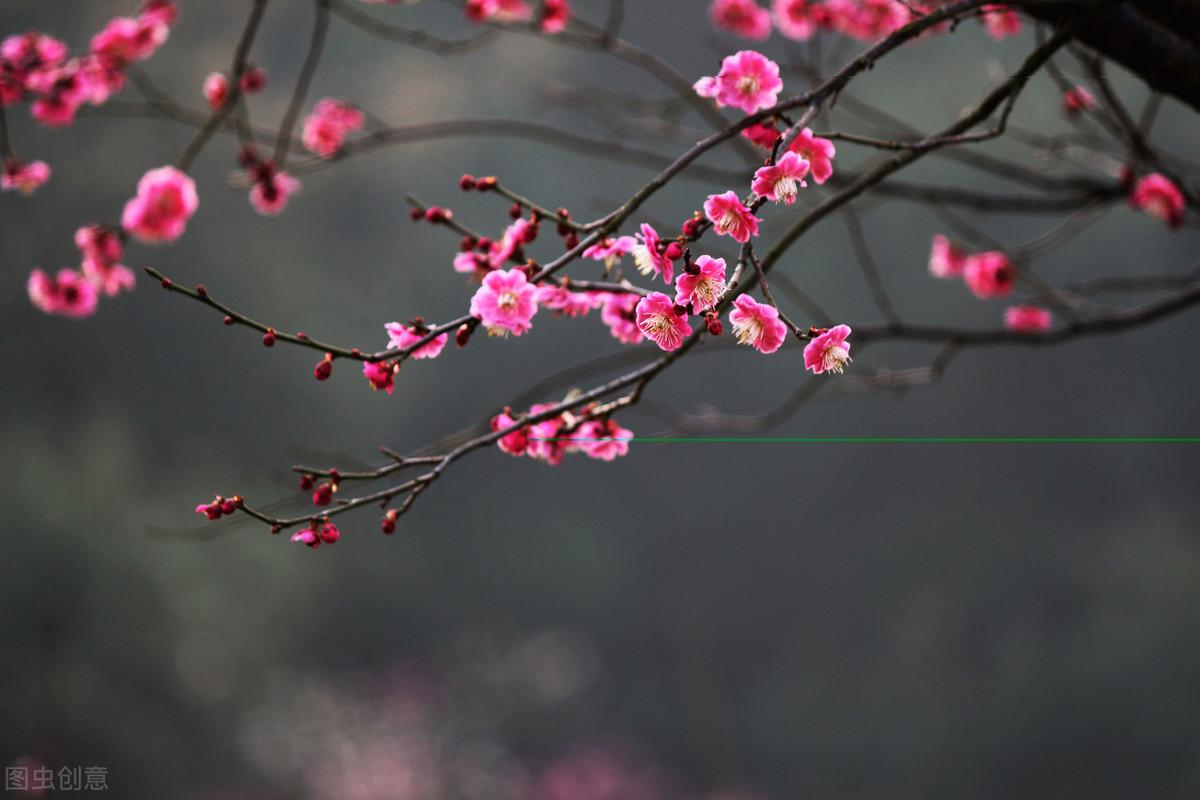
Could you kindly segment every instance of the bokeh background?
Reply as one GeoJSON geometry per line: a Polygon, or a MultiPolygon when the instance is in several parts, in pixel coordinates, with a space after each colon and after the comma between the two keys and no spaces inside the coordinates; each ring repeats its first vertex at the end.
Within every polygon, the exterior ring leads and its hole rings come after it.
{"type": "MultiPolygon", "coordinates": [[[[348,364],[318,385],[311,351],[261,347],[256,335],[146,281],[83,323],[40,315],[24,297],[28,270],[75,264],[74,228],[115,218],[143,171],[175,160],[194,132],[178,123],[91,113],[66,130],[45,132],[17,110],[9,115],[18,152],[53,164],[54,178],[33,197],[0,196],[2,307],[0,761],[51,757],[66,765],[106,765],[112,796],[172,798],[496,798],[825,797],[1197,797],[1200,787],[1200,553],[1196,448],[1183,445],[637,445],[616,465],[573,458],[557,469],[487,451],[458,464],[386,538],[373,511],[344,518],[342,543],[313,552],[248,523],[200,527],[190,509],[217,491],[264,502],[298,495],[288,464],[374,462],[378,444],[410,450],[485,418],[546,374],[619,347],[596,317],[563,321],[543,312],[520,341],[488,339],[405,368],[394,395],[372,392],[348,364]]],[[[407,220],[406,192],[453,207],[465,223],[497,233],[507,220],[500,200],[458,192],[460,173],[495,174],[522,193],[591,219],[629,195],[652,171],[510,138],[447,139],[394,146],[311,175],[282,218],[261,218],[228,180],[236,144],[221,136],[195,165],[202,207],[175,247],[130,247],[126,264],[154,266],[281,327],[367,348],[384,346],[384,321],[458,316],[472,289],[449,267],[457,237],[407,220]]],[[[998,348],[965,353],[936,385],[900,394],[850,394],[802,408],[776,432],[796,436],[1196,436],[1198,313],[1189,312],[1129,333],[1044,349],[998,348]]],[[[546,99],[564,84],[668,96],[634,67],[518,34],[451,58],[386,43],[336,22],[310,98],[341,96],[394,124],[490,115],[541,119],[600,138],[630,139],[598,101],[568,109],[546,99]]],[[[946,123],[1031,48],[1033,32],[996,44],[974,24],[899,52],[855,83],[855,95],[927,130],[946,123]]],[[[929,237],[946,226],[924,207],[892,201],[863,208],[870,243],[898,308],[909,319],[996,327],[1004,306],[926,276],[929,237]]],[[[759,412],[777,404],[807,380],[798,348],[765,359],[748,350],[715,350],[686,360],[654,383],[648,399],[684,411],[759,412]]],[[[1078,241],[1035,265],[1051,281],[1184,270],[1196,259],[1198,238],[1118,206],[1078,241]]],[[[199,108],[202,77],[226,67],[248,3],[186,3],[168,44],[143,69],[182,102],[199,108]]],[[[840,219],[824,221],[779,266],[841,321],[877,320],[840,219]]],[[[741,43],[711,30],[699,1],[629,2],[625,35],[698,78],[741,43]]],[[[275,0],[252,55],[270,81],[251,106],[256,121],[277,123],[307,46],[312,3],[275,0]]],[[[3,32],[43,29],[77,47],[130,2],[3,2],[3,32]]],[[[451,7],[432,2],[367,9],[387,19],[455,38],[472,32],[451,7]]],[[[680,220],[721,185],[684,179],[647,204],[646,220],[680,220]]],[[[1035,80],[1013,119],[1026,128],[1064,132],[1054,85],[1035,80]]],[[[1196,158],[1196,117],[1168,100],[1155,140],[1196,158]]],[[[923,366],[935,352],[925,346],[864,348],[852,371],[923,366]]],[[[1056,219],[993,215],[980,225],[1006,242],[1030,239],[1056,219]]],[[[928,159],[912,172],[925,180],[1006,189],[944,160],[928,159]]],[[[662,429],[662,419],[635,408],[621,421],[644,436],[662,429]]],[[[643,143],[666,154],[683,148],[665,132],[643,143]]],[[[770,210],[767,240],[798,211],[770,210]]],[[[1117,86],[1135,109],[1144,94],[1121,74],[1117,86]]],[[[605,4],[576,0],[578,13],[602,22],[605,4]]],[[[871,156],[842,146],[841,169],[871,156]]],[[[763,51],[783,59],[790,49],[776,36],[763,51]]],[[[532,255],[551,253],[549,230],[532,255]]]]}

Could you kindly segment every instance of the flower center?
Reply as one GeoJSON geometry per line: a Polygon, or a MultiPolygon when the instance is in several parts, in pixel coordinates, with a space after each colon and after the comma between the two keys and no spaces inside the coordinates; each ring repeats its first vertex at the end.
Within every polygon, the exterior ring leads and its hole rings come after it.
{"type": "Polygon", "coordinates": [[[798,190],[796,180],[790,176],[782,176],[776,184],[775,189],[775,195],[777,200],[786,202],[796,198],[798,190]]]}
{"type": "Polygon", "coordinates": [[[844,372],[845,365],[851,361],[848,350],[840,345],[831,345],[824,352],[822,358],[822,365],[824,370],[836,374],[840,374],[844,372]]]}
{"type": "Polygon", "coordinates": [[[519,302],[516,294],[510,290],[504,290],[497,296],[497,305],[499,309],[508,312],[515,310],[519,302]]]}
{"type": "Polygon", "coordinates": [[[751,318],[734,325],[734,331],[737,339],[740,344],[751,345],[762,335],[762,326],[758,319],[751,318]]]}
{"type": "Polygon", "coordinates": [[[714,278],[701,278],[695,285],[692,292],[692,302],[694,307],[699,310],[709,307],[714,304],[724,287],[722,282],[714,278]]]}
{"type": "Polygon", "coordinates": [[[738,93],[744,95],[753,95],[758,93],[760,88],[760,83],[757,77],[753,75],[745,75],[737,80],[736,88],[738,93]]]}
{"type": "Polygon", "coordinates": [[[737,211],[733,208],[729,208],[724,211],[719,223],[719,227],[722,232],[727,232],[736,228],[741,223],[741,218],[737,211]]]}

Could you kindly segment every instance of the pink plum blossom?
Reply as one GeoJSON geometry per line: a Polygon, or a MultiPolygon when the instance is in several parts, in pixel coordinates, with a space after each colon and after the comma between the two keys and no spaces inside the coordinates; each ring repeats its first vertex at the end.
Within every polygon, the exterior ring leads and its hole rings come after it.
{"type": "Polygon", "coordinates": [[[119,236],[114,232],[100,225],[88,225],[77,229],[75,236],[75,242],[82,255],[82,272],[102,293],[108,296],[116,295],[122,290],[131,290],[135,283],[134,273],[127,267],[119,263],[123,254],[123,246],[119,236]]]}
{"type": "Polygon", "coordinates": [[[561,32],[565,29],[571,13],[569,3],[565,0],[543,0],[540,27],[542,32],[552,34],[561,32]]]}
{"type": "Polygon", "coordinates": [[[815,136],[810,128],[804,128],[789,146],[789,150],[796,153],[805,159],[809,164],[812,176],[818,185],[824,184],[833,173],[832,161],[836,155],[836,148],[831,140],[815,136]]]}
{"type": "Polygon", "coordinates": [[[169,34],[169,28],[158,15],[145,15],[137,18],[119,17],[112,20],[98,33],[91,40],[90,49],[93,54],[111,59],[118,63],[127,64],[148,58],[165,42],[169,34]]]}
{"type": "Polygon", "coordinates": [[[532,13],[529,4],[524,0],[467,0],[464,7],[464,12],[467,18],[473,22],[493,21],[502,22],[511,22],[528,20],[532,13]]]}
{"type": "Polygon", "coordinates": [[[673,275],[673,259],[667,256],[669,245],[665,244],[655,229],[650,224],[641,224],[641,231],[638,235],[638,242],[633,249],[635,264],[642,275],[660,274],[665,282],[670,283],[673,275]]]}
{"type": "Polygon", "coordinates": [[[261,177],[252,185],[249,195],[250,202],[257,212],[266,216],[276,216],[284,211],[291,196],[299,192],[301,188],[301,182],[286,172],[267,169],[261,177]]]}
{"type": "Polygon", "coordinates": [[[932,239],[929,261],[929,272],[933,277],[945,279],[962,276],[964,270],[967,254],[952,244],[948,238],[941,234],[935,234],[932,239]]]}
{"type": "MultiPolygon", "coordinates": [[[[525,454],[529,444],[529,433],[527,428],[521,427],[513,430],[497,439],[497,445],[501,451],[514,456],[521,456],[525,454]]],[[[511,415],[511,409],[507,409],[503,412],[493,417],[490,423],[491,429],[496,432],[508,429],[518,422],[511,415]]]]}
{"type": "Polygon", "coordinates": [[[1013,291],[1015,280],[1015,270],[1011,262],[1005,254],[999,251],[990,251],[966,256],[963,269],[963,277],[969,289],[980,299],[1007,296],[1013,291]]]}
{"type": "Polygon", "coordinates": [[[851,346],[847,339],[851,332],[850,326],[839,324],[819,334],[806,345],[804,352],[805,367],[815,374],[829,373],[840,374],[844,371],[846,365],[852,360],[849,354],[851,346]]]}
{"type": "Polygon", "coordinates": [[[33,270],[28,279],[27,286],[28,295],[33,305],[43,312],[75,318],[86,318],[95,312],[98,300],[98,293],[94,284],[78,271],[63,268],[52,278],[39,269],[33,270]]]}
{"type": "Polygon", "coordinates": [[[723,58],[721,69],[717,76],[699,79],[693,88],[702,96],[714,98],[719,106],[738,108],[748,114],[773,106],[783,85],[778,65],[758,52],[745,50],[723,58]]]}
{"type": "Polygon", "coordinates": [[[495,270],[484,276],[482,284],[471,299],[470,313],[481,320],[491,335],[506,335],[510,332],[517,337],[530,330],[532,318],[537,311],[536,288],[529,283],[525,272],[517,267],[509,270],[495,270]]]}
{"type": "Polygon", "coordinates": [[[740,344],[750,345],[763,354],[769,354],[778,350],[786,340],[788,328],[779,318],[779,311],[772,305],[758,302],[748,294],[742,294],[735,299],[729,317],[734,333],[740,344]]]}
{"type": "Polygon", "coordinates": [[[333,544],[340,540],[340,530],[327,518],[316,523],[311,527],[300,530],[291,536],[291,541],[302,543],[313,549],[318,548],[322,543],[333,544]]]}
{"type": "Polygon", "coordinates": [[[43,161],[35,161],[26,163],[12,158],[4,163],[3,170],[0,174],[0,189],[7,191],[15,190],[26,196],[30,195],[39,187],[49,180],[51,173],[49,165],[43,161]]]}
{"type": "Polygon", "coordinates": [[[606,271],[611,270],[614,265],[620,262],[622,256],[634,252],[638,242],[633,236],[621,236],[614,238],[607,238],[585,249],[582,254],[584,258],[588,258],[604,262],[606,271]]]}
{"type": "Polygon", "coordinates": [[[610,293],[603,297],[601,309],[601,319],[608,327],[613,337],[617,339],[624,344],[636,344],[642,341],[643,337],[638,324],[636,310],[640,298],[634,293],[610,293]]]}
{"type": "Polygon", "coordinates": [[[628,455],[629,443],[633,438],[633,432],[620,426],[616,421],[611,419],[606,421],[590,420],[585,422],[578,427],[572,437],[579,450],[590,457],[598,460],[611,461],[618,457],[628,455]]]}
{"type": "Polygon", "coordinates": [[[750,141],[756,146],[766,150],[771,150],[781,135],[773,123],[768,121],[751,125],[742,130],[741,135],[750,141]]]}
{"type": "MultiPolygon", "coordinates": [[[[385,329],[388,335],[390,348],[403,349],[411,346],[423,339],[431,332],[429,327],[423,323],[404,325],[397,322],[385,323],[385,329]]],[[[409,357],[416,360],[436,358],[440,355],[448,341],[448,333],[442,333],[412,351],[409,357]]]]}
{"type": "Polygon", "coordinates": [[[228,99],[229,91],[229,83],[227,78],[223,73],[213,72],[208,75],[203,84],[203,94],[208,105],[212,110],[222,107],[228,99]]]}
{"type": "Polygon", "coordinates": [[[774,0],[772,11],[776,28],[785,36],[794,40],[805,41],[811,38],[819,26],[823,7],[821,3],[816,3],[811,0],[774,0]]]}
{"type": "Polygon", "coordinates": [[[467,274],[476,274],[486,272],[490,267],[487,257],[479,253],[469,252],[458,252],[453,259],[453,267],[456,272],[467,274]]]}
{"type": "Polygon", "coordinates": [[[726,30],[748,39],[764,40],[769,37],[772,29],[771,16],[767,10],[759,6],[755,0],[713,0],[709,9],[709,16],[716,27],[726,30]]]}
{"type": "Polygon", "coordinates": [[[585,315],[598,305],[599,299],[594,293],[586,292],[575,292],[564,286],[550,285],[538,286],[535,298],[539,306],[558,312],[569,317],[576,317],[585,315]]]}
{"type": "Polygon", "coordinates": [[[728,235],[741,244],[758,234],[758,225],[761,219],[755,217],[750,209],[744,205],[736,193],[731,190],[721,194],[709,195],[704,204],[704,210],[707,217],[714,225],[714,231],[719,235],[728,235]]]}
{"type": "Polygon", "coordinates": [[[809,173],[809,162],[793,151],[788,151],[775,164],[762,167],[755,172],[751,187],[756,196],[778,203],[789,205],[794,203],[799,187],[806,187],[807,183],[802,179],[809,173]]]}
{"type": "Polygon", "coordinates": [[[676,280],[675,285],[676,292],[675,303],[679,305],[690,305],[693,313],[700,313],[713,307],[725,292],[726,264],[724,259],[702,255],[696,259],[695,264],[681,273],[676,280]]]}
{"type": "Polygon", "coordinates": [[[399,367],[397,363],[368,361],[363,364],[363,374],[369,382],[373,390],[384,390],[389,395],[393,393],[395,377],[399,367]]]}
{"type": "Polygon", "coordinates": [[[532,234],[533,225],[528,219],[518,218],[506,228],[499,241],[494,241],[489,249],[488,258],[490,264],[494,269],[502,266],[510,259],[518,259],[524,245],[532,234]]]}
{"type": "Polygon", "coordinates": [[[1001,5],[987,5],[982,8],[981,20],[989,36],[996,40],[1001,40],[1005,38],[1019,34],[1021,29],[1021,21],[1019,16],[1012,8],[1001,5]]]}
{"type": "Polygon", "coordinates": [[[198,197],[193,179],[170,165],[147,172],[140,180],[137,187],[137,195],[126,203],[122,217],[122,227],[142,242],[153,243],[170,242],[179,238],[185,231],[186,224],[198,207],[198,197]]]}
{"type": "Polygon", "coordinates": [[[1089,90],[1082,86],[1075,86],[1065,91],[1063,97],[1063,111],[1069,116],[1074,116],[1084,111],[1088,111],[1096,108],[1096,100],[1089,90]]]}
{"type": "MultiPolygon", "coordinates": [[[[568,437],[561,436],[564,427],[570,422],[562,414],[536,423],[529,427],[529,440],[526,453],[531,457],[553,466],[561,463],[565,454],[575,446],[568,437]]],[[[534,404],[529,411],[530,417],[539,414],[554,406],[546,404],[534,404]]]]}
{"type": "Polygon", "coordinates": [[[1136,183],[1130,196],[1130,203],[1136,209],[1165,221],[1170,228],[1177,228],[1182,225],[1185,200],[1181,190],[1169,179],[1158,172],[1141,177],[1136,183]]]}
{"type": "Polygon", "coordinates": [[[347,134],[361,129],[364,123],[364,115],[360,110],[342,101],[326,97],[315,104],[313,113],[309,115],[305,121],[302,136],[302,142],[306,148],[322,157],[329,157],[341,149],[347,134]]]}
{"type": "Polygon", "coordinates": [[[653,341],[664,351],[672,351],[680,347],[684,339],[693,332],[688,322],[686,311],[679,307],[665,294],[655,292],[639,299],[635,310],[637,325],[642,334],[653,341]]]}
{"type": "Polygon", "coordinates": [[[1030,305],[1007,307],[1004,316],[1004,325],[1009,330],[1019,332],[1045,332],[1051,329],[1052,323],[1052,313],[1047,309],[1030,305]]]}

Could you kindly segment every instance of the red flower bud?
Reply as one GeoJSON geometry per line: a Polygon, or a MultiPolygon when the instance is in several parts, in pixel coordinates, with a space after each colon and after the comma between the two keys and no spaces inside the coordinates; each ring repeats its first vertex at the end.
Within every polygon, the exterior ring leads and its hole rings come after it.
{"type": "Polygon", "coordinates": [[[464,191],[468,191],[476,187],[476,181],[474,177],[469,174],[465,174],[460,177],[459,184],[460,188],[464,191]]]}
{"type": "Polygon", "coordinates": [[[327,353],[322,361],[319,362],[314,368],[314,377],[319,381],[327,380],[331,376],[333,359],[332,355],[327,353]]]}
{"type": "Polygon", "coordinates": [[[262,336],[262,342],[265,347],[273,347],[276,341],[276,335],[273,330],[269,330],[262,336]]]}

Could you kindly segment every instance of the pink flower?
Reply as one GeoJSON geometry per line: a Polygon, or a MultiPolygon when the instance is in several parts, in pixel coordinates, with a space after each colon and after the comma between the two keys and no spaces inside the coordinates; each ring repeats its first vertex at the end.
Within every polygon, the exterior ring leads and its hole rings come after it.
{"type": "Polygon", "coordinates": [[[583,257],[605,262],[606,271],[610,270],[620,260],[623,255],[634,252],[638,242],[633,236],[621,236],[614,238],[607,238],[585,249],[582,253],[583,257]]]}
{"type": "Polygon", "coordinates": [[[752,183],[752,190],[758,197],[769,199],[777,203],[781,202],[790,205],[794,203],[799,187],[806,187],[807,183],[803,179],[809,170],[809,162],[791,150],[782,156],[775,165],[764,166],[756,171],[752,183]]]}
{"type": "Polygon", "coordinates": [[[783,85],[778,65],[761,54],[754,51],[744,50],[723,59],[721,69],[715,78],[702,78],[693,86],[700,96],[714,97],[719,106],[739,108],[748,114],[773,106],[783,85]]]}
{"type": "Polygon", "coordinates": [[[59,66],[67,59],[68,49],[63,42],[47,35],[36,32],[30,32],[25,34],[9,36],[0,43],[0,59],[9,63],[14,69],[19,68],[30,70],[59,66]]]}
{"type": "Polygon", "coordinates": [[[487,257],[479,253],[467,252],[458,252],[453,260],[453,267],[456,272],[467,274],[473,274],[486,272],[490,266],[487,257]]]}
{"type": "MultiPolygon", "coordinates": [[[[427,336],[430,332],[430,328],[423,323],[405,326],[397,322],[390,322],[385,325],[391,347],[397,349],[404,349],[414,344],[427,336]]],[[[435,358],[440,355],[448,341],[448,333],[441,333],[413,351],[409,357],[418,360],[435,358]]]]}
{"type": "Polygon", "coordinates": [[[347,134],[361,129],[364,123],[364,115],[360,110],[344,102],[329,98],[325,98],[317,102],[312,113],[305,121],[302,136],[303,143],[306,148],[322,157],[329,157],[341,149],[347,134]]]}
{"type": "Polygon", "coordinates": [[[845,365],[851,361],[850,352],[850,343],[846,341],[851,332],[850,326],[839,324],[821,333],[806,345],[804,352],[805,367],[815,374],[829,373],[840,374],[844,371],[845,365]]]}
{"type": "Polygon", "coordinates": [[[952,244],[948,238],[940,234],[935,234],[932,239],[931,250],[929,260],[929,271],[932,276],[938,278],[950,278],[962,276],[964,269],[967,255],[952,244]]]}
{"type": "MultiPolygon", "coordinates": [[[[576,446],[569,437],[562,436],[562,430],[569,422],[565,414],[537,422],[529,428],[529,443],[526,451],[529,456],[553,466],[560,464],[565,454],[576,446]]],[[[531,417],[554,407],[546,404],[535,404],[528,410],[531,417]]]]}
{"type": "Polygon", "coordinates": [[[1063,111],[1069,116],[1075,116],[1082,112],[1091,110],[1096,107],[1095,99],[1088,89],[1082,86],[1076,86],[1067,90],[1063,96],[1063,111]]]}
{"type": "Polygon", "coordinates": [[[82,96],[85,101],[93,105],[100,105],[107,101],[111,95],[121,90],[125,84],[125,65],[115,59],[99,55],[91,54],[78,60],[78,69],[77,73],[82,89],[82,96]]]}
{"type": "Polygon", "coordinates": [[[500,22],[511,22],[527,20],[531,17],[530,6],[523,0],[467,0],[464,9],[466,17],[473,22],[480,22],[493,20],[500,22]]]}
{"type": "Polygon", "coordinates": [[[118,63],[127,64],[150,57],[168,38],[169,30],[166,24],[156,15],[146,15],[138,18],[119,17],[110,21],[103,30],[92,38],[90,48],[93,54],[112,59],[118,63]]]}
{"type": "Polygon", "coordinates": [[[756,4],[755,0],[713,0],[709,10],[710,18],[715,26],[749,39],[764,40],[770,36],[772,27],[770,13],[756,4]]]}
{"type": "Polygon", "coordinates": [[[34,269],[30,275],[27,284],[28,295],[33,305],[43,312],[75,318],[83,318],[91,315],[96,310],[98,299],[97,288],[79,272],[69,269],[61,269],[53,279],[39,269],[34,269]]]}
{"type": "Polygon", "coordinates": [[[493,242],[489,249],[488,260],[492,267],[497,268],[501,267],[510,259],[519,259],[523,245],[529,241],[534,229],[532,224],[528,219],[520,218],[509,225],[498,242],[493,242]]]}
{"type": "MultiPolygon", "coordinates": [[[[501,451],[514,456],[521,456],[525,454],[529,444],[527,428],[519,427],[497,439],[497,445],[501,451]]],[[[510,428],[518,421],[511,416],[511,410],[507,409],[503,412],[493,417],[490,424],[492,430],[496,432],[510,428]]]]}
{"type": "Polygon", "coordinates": [[[62,127],[70,124],[74,121],[77,110],[89,97],[89,88],[80,71],[80,63],[72,60],[64,66],[31,74],[27,87],[41,95],[32,105],[31,114],[40,123],[48,127],[62,127]]]}
{"type": "Polygon", "coordinates": [[[105,227],[98,225],[88,225],[77,229],[75,236],[75,242],[82,255],[82,272],[104,295],[113,296],[123,290],[133,289],[135,277],[132,271],[119,263],[123,253],[123,247],[119,236],[105,227]]]}
{"type": "Polygon", "coordinates": [[[580,425],[572,437],[579,450],[590,457],[598,460],[611,461],[620,456],[625,456],[629,449],[629,443],[633,438],[633,432],[623,428],[614,420],[604,421],[590,420],[580,425]]]}
{"type": "Polygon", "coordinates": [[[585,315],[598,305],[598,298],[594,293],[570,291],[566,286],[546,285],[537,287],[537,292],[535,298],[539,306],[559,312],[569,317],[576,317],[585,315]]]}
{"type": "Polygon", "coordinates": [[[631,293],[610,293],[603,297],[603,304],[601,308],[601,319],[608,326],[612,336],[624,344],[636,344],[642,341],[643,337],[638,324],[636,310],[639,300],[638,295],[631,293]]]}
{"type": "Polygon", "coordinates": [[[771,150],[780,134],[772,122],[756,123],[742,130],[741,135],[750,141],[755,145],[766,150],[771,150]]]}
{"type": "Polygon", "coordinates": [[[542,8],[541,29],[544,33],[558,33],[565,29],[570,16],[570,8],[567,0],[543,0],[542,8]]]}
{"type": "Polygon", "coordinates": [[[291,536],[291,541],[302,543],[311,548],[315,549],[319,547],[321,543],[320,537],[313,529],[304,529],[298,531],[291,536]]]}
{"type": "Polygon", "coordinates": [[[676,292],[675,303],[684,306],[690,304],[693,313],[699,313],[711,308],[716,304],[725,291],[726,263],[723,259],[702,255],[696,259],[694,267],[690,267],[680,274],[675,283],[676,292]]]}
{"type": "Polygon", "coordinates": [[[311,548],[315,549],[319,547],[321,543],[333,544],[340,540],[340,530],[326,518],[309,528],[298,531],[290,537],[292,542],[300,542],[311,548]]]}
{"type": "Polygon", "coordinates": [[[775,24],[781,34],[791,39],[803,41],[810,39],[818,27],[818,19],[820,19],[820,4],[811,2],[811,0],[774,0],[773,7],[773,16],[775,24]]]}
{"type": "Polygon", "coordinates": [[[798,154],[808,161],[811,168],[812,176],[818,185],[824,184],[833,173],[832,161],[836,155],[836,148],[831,140],[814,136],[811,128],[804,128],[790,146],[789,150],[798,154]]]}
{"type": "Polygon", "coordinates": [[[1154,173],[1142,177],[1136,183],[1130,196],[1130,203],[1136,209],[1165,221],[1170,228],[1177,228],[1182,225],[1185,200],[1180,190],[1170,179],[1159,173],[1154,173]]]}
{"type": "Polygon", "coordinates": [[[397,364],[390,362],[373,362],[369,361],[363,363],[363,374],[370,383],[373,390],[385,390],[389,395],[393,393],[395,377],[398,368],[397,364]]]}
{"type": "Polygon", "coordinates": [[[4,163],[3,171],[0,175],[0,189],[7,191],[16,190],[27,196],[31,195],[36,189],[49,180],[51,173],[50,167],[43,161],[37,161],[26,163],[13,159],[4,163]]]}
{"type": "Polygon", "coordinates": [[[481,320],[491,335],[505,335],[509,333],[519,336],[531,329],[531,320],[537,310],[536,289],[527,279],[525,272],[518,268],[507,270],[496,270],[489,273],[483,278],[482,284],[471,299],[470,313],[481,320]]]}
{"type": "Polygon", "coordinates": [[[1015,282],[1015,269],[1005,254],[997,250],[967,256],[964,263],[963,276],[968,288],[980,299],[1005,296],[1012,293],[1015,282]]]}
{"type": "Polygon", "coordinates": [[[184,232],[187,222],[198,208],[198,198],[193,179],[170,165],[147,172],[139,181],[136,196],[125,204],[121,222],[125,229],[140,240],[149,243],[169,242],[178,239],[184,232]]]}
{"type": "Polygon", "coordinates": [[[758,223],[762,221],[753,215],[750,209],[742,203],[736,193],[731,190],[719,195],[709,195],[704,205],[704,210],[707,217],[714,225],[714,231],[719,235],[728,235],[741,244],[758,234],[758,223]]]}
{"type": "Polygon", "coordinates": [[[996,40],[1001,40],[1007,37],[1019,34],[1021,27],[1021,21],[1019,15],[1011,8],[1001,5],[988,5],[981,8],[982,13],[981,20],[989,36],[996,40]]]}
{"type": "Polygon", "coordinates": [[[291,196],[299,192],[301,188],[301,182],[286,172],[278,171],[268,168],[260,178],[251,187],[249,198],[252,205],[258,213],[268,216],[276,216],[284,211],[291,196]]]}
{"type": "Polygon", "coordinates": [[[774,307],[765,303],[759,303],[747,294],[741,294],[733,302],[734,307],[730,312],[729,319],[739,343],[752,346],[762,354],[770,354],[779,349],[786,339],[788,330],[786,325],[779,319],[779,311],[774,307]]]}
{"type": "Polygon", "coordinates": [[[641,224],[641,231],[638,235],[639,242],[633,249],[635,264],[642,275],[661,274],[665,282],[670,283],[673,275],[673,259],[668,257],[668,249],[670,245],[664,244],[656,230],[648,224],[641,224]]]}
{"type": "Polygon", "coordinates": [[[229,83],[225,75],[219,72],[213,72],[208,75],[203,84],[203,94],[208,105],[212,109],[217,109],[224,105],[228,98],[229,90],[229,83]]]}
{"type": "Polygon", "coordinates": [[[1019,332],[1044,332],[1050,330],[1052,323],[1052,315],[1049,309],[1028,305],[1008,307],[1004,315],[1004,326],[1009,330],[1019,332]]]}
{"type": "Polygon", "coordinates": [[[684,339],[693,332],[688,322],[686,311],[678,309],[684,313],[677,313],[677,307],[667,295],[658,292],[654,292],[640,299],[635,308],[637,326],[642,334],[653,341],[664,351],[672,351],[680,347],[684,339]]]}

